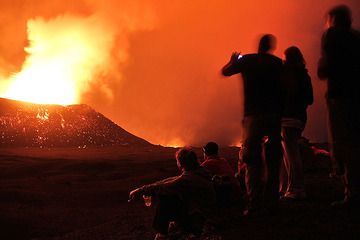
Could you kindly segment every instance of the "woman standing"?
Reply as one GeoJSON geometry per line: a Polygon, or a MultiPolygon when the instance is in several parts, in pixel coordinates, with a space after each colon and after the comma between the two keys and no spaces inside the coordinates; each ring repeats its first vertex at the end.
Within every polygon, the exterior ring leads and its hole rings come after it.
{"type": "Polygon", "coordinates": [[[306,68],[303,56],[299,48],[292,46],[285,50],[285,56],[283,77],[284,95],[285,99],[284,104],[284,111],[282,119],[282,143],[284,151],[284,170],[281,178],[280,191],[283,195],[283,198],[298,199],[302,199],[306,198],[306,194],[304,186],[303,164],[300,154],[298,142],[305,127],[307,116],[307,107],[313,103],[313,93],[311,79],[306,68]]]}

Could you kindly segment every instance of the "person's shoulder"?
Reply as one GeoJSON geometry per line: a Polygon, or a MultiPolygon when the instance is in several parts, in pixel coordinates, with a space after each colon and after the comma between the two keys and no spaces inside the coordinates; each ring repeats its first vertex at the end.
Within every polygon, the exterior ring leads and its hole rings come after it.
{"type": "Polygon", "coordinates": [[[282,59],[275,55],[271,54],[265,54],[266,56],[277,61],[281,61],[282,63],[282,59]]]}
{"type": "Polygon", "coordinates": [[[275,64],[279,65],[279,66],[281,65],[282,67],[283,63],[282,59],[272,54],[265,54],[264,58],[265,56],[267,59],[275,64]]]}
{"type": "Polygon", "coordinates": [[[255,57],[259,54],[254,53],[251,53],[243,55],[243,57],[249,58],[254,57],[255,57]]]}
{"type": "Polygon", "coordinates": [[[212,159],[207,159],[200,165],[203,167],[210,166],[216,164],[216,160],[212,159]]]}
{"type": "Polygon", "coordinates": [[[248,60],[256,59],[258,56],[258,54],[252,53],[248,54],[242,55],[244,56],[240,59],[243,61],[250,61],[248,60]]]}
{"type": "Polygon", "coordinates": [[[336,27],[330,27],[324,32],[323,37],[328,40],[335,39],[344,38],[342,37],[346,36],[350,35],[348,34],[353,32],[353,29],[342,28],[336,27]]]}

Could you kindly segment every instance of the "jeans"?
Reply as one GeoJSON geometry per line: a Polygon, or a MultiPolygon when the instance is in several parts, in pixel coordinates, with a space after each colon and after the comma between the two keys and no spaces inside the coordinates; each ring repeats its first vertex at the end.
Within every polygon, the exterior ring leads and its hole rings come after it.
{"type": "Polygon", "coordinates": [[[359,199],[360,193],[360,145],[359,141],[360,131],[360,113],[359,106],[356,101],[344,99],[328,100],[328,120],[329,140],[331,153],[331,157],[335,174],[343,177],[345,188],[345,197],[349,199],[354,198],[359,199]]]}
{"type": "Polygon", "coordinates": [[[301,198],[305,197],[304,179],[303,168],[303,162],[300,153],[299,144],[299,140],[301,136],[302,130],[301,128],[289,127],[282,127],[282,142],[284,153],[284,168],[280,177],[280,185],[281,187],[280,192],[283,192],[285,197],[297,198],[301,198]]]}
{"type": "Polygon", "coordinates": [[[278,185],[279,187],[279,170],[282,157],[281,134],[280,136],[281,126],[280,116],[267,114],[266,115],[246,116],[243,121],[243,153],[242,160],[245,166],[245,181],[249,203],[248,209],[254,209],[262,207],[277,207],[279,198],[278,185]]]}
{"type": "Polygon", "coordinates": [[[197,234],[198,236],[201,232],[206,219],[200,214],[197,213],[189,215],[185,205],[183,201],[181,200],[179,196],[173,195],[159,195],[159,201],[156,208],[156,211],[153,223],[153,226],[156,231],[163,234],[167,234],[168,232],[169,223],[172,221],[176,222],[182,229],[184,232],[197,234]]]}

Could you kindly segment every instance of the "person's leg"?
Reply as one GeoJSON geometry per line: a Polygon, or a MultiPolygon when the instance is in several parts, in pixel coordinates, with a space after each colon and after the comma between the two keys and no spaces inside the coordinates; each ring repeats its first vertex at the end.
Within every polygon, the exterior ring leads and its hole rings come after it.
{"type": "Polygon", "coordinates": [[[245,166],[245,181],[248,199],[248,210],[254,210],[260,208],[262,204],[263,196],[263,185],[262,178],[263,174],[262,161],[262,145],[261,124],[257,118],[253,117],[245,117],[243,123],[243,136],[244,140],[243,143],[242,156],[242,160],[245,166]]]}
{"type": "Polygon", "coordinates": [[[360,147],[358,144],[357,149],[354,149],[354,145],[348,147],[348,151],[351,151],[345,164],[345,172],[344,176],[345,190],[346,198],[348,199],[349,207],[348,205],[349,216],[354,220],[358,221],[359,223],[360,215],[360,159],[360,147]]]}
{"type": "Polygon", "coordinates": [[[347,130],[345,116],[347,115],[345,110],[340,106],[344,105],[337,101],[333,100],[328,100],[328,131],[330,150],[332,165],[334,173],[339,176],[343,175],[345,170],[344,167],[346,157],[344,154],[343,143],[346,142],[347,137],[346,134],[346,128],[347,130]]]}
{"type": "Polygon", "coordinates": [[[265,143],[265,150],[266,174],[267,177],[265,186],[264,197],[268,208],[275,208],[278,206],[279,196],[279,186],[280,170],[280,166],[283,156],[282,152],[281,139],[281,127],[280,118],[276,117],[271,117],[264,119],[267,124],[267,131],[268,139],[265,143]]]}
{"type": "Polygon", "coordinates": [[[280,181],[279,192],[281,196],[285,196],[283,195],[287,192],[288,186],[288,179],[289,175],[288,174],[289,170],[289,166],[286,158],[284,156],[283,160],[280,165],[280,181]]]}
{"type": "Polygon", "coordinates": [[[360,208],[360,145],[359,141],[360,131],[360,115],[359,104],[356,104],[356,101],[352,101],[349,103],[345,103],[347,107],[347,117],[346,121],[347,131],[348,138],[345,144],[345,148],[344,152],[347,156],[345,162],[345,175],[350,199],[352,199],[354,203],[358,204],[357,208],[360,208]]]}
{"type": "Polygon", "coordinates": [[[182,222],[186,222],[186,210],[180,198],[174,195],[159,195],[159,201],[156,208],[156,211],[153,223],[153,228],[159,233],[163,234],[167,234],[168,232],[169,223],[172,221],[182,222]]]}
{"type": "Polygon", "coordinates": [[[185,220],[187,221],[180,224],[183,226],[185,232],[199,236],[200,236],[203,230],[205,219],[201,214],[197,213],[196,213],[194,214],[193,214],[186,219],[185,220]]]}
{"type": "Polygon", "coordinates": [[[288,187],[286,192],[284,196],[291,198],[303,198],[306,196],[305,191],[304,184],[303,165],[298,143],[299,139],[300,139],[302,130],[297,128],[289,127],[282,127],[282,136],[283,140],[282,143],[284,151],[284,160],[288,176],[288,187]]]}
{"type": "Polygon", "coordinates": [[[328,124],[329,128],[329,134],[331,146],[331,155],[334,165],[334,172],[338,175],[343,176],[345,191],[344,203],[348,204],[350,215],[359,218],[360,210],[360,146],[358,142],[358,138],[360,134],[359,120],[360,121],[358,106],[355,106],[352,102],[346,101],[336,101],[328,101],[328,108],[329,120],[328,124]]]}

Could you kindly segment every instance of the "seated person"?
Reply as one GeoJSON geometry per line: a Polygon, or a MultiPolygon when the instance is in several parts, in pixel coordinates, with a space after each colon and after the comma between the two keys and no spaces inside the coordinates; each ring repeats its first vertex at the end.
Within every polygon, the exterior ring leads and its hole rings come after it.
{"type": "Polygon", "coordinates": [[[240,200],[241,194],[239,181],[235,177],[234,171],[233,170],[226,159],[219,157],[218,152],[218,145],[214,142],[208,142],[203,148],[204,156],[204,160],[201,165],[203,167],[207,170],[214,176],[212,181],[215,181],[215,188],[217,196],[217,200],[220,205],[240,200]]]}
{"type": "Polygon", "coordinates": [[[179,176],[168,178],[136,189],[130,192],[129,197],[129,201],[134,199],[143,195],[148,196],[157,196],[159,200],[156,208],[156,212],[153,226],[157,232],[155,239],[166,239],[168,232],[169,223],[173,221],[186,233],[200,235],[202,231],[204,224],[213,216],[212,212],[216,201],[216,197],[212,181],[211,176],[204,168],[200,166],[195,153],[192,149],[185,147],[176,152],[177,165],[181,172],[179,176]]]}

